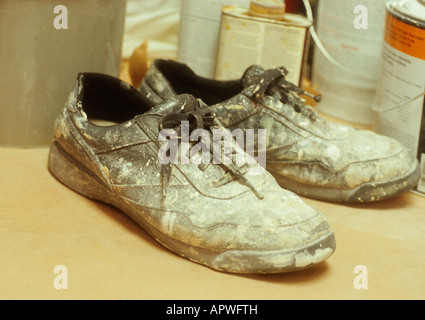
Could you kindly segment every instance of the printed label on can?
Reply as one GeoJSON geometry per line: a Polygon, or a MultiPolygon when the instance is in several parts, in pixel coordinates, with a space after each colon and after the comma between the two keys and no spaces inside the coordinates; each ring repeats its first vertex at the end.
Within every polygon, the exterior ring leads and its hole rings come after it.
{"type": "MultiPolygon", "coordinates": [[[[256,18],[244,15],[242,11],[235,7],[228,7],[223,9],[215,77],[220,80],[226,80],[240,78],[244,71],[250,66],[254,64],[261,65],[264,69],[275,68],[281,66],[285,66],[289,72],[287,79],[295,84],[300,85],[302,78],[302,72],[306,51],[306,43],[308,36],[308,21],[304,22],[304,26],[299,26],[281,23],[268,19],[256,18]]],[[[297,15],[287,14],[287,18],[293,18],[297,15]]]]}
{"type": "Polygon", "coordinates": [[[386,27],[384,35],[385,41],[388,45],[395,49],[408,55],[425,61],[425,32],[424,30],[399,20],[395,17],[388,13],[387,14],[386,27]]]}

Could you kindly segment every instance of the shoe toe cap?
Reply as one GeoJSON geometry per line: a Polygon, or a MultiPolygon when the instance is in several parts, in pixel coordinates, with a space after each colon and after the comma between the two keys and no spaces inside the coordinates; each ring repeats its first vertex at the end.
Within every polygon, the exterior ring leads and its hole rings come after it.
{"type": "Polygon", "coordinates": [[[321,213],[304,203],[298,196],[279,187],[273,186],[272,190],[265,192],[265,199],[261,200],[248,196],[221,205],[216,202],[203,201],[202,212],[197,206],[196,211],[189,207],[184,214],[170,213],[162,219],[163,231],[181,243],[192,247],[192,252],[199,250],[198,260],[205,259],[204,263],[218,269],[236,272],[279,272],[293,270],[306,267],[320,262],[328,258],[335,249],[335,241],[333,232],[327,220],[321,213]]]}

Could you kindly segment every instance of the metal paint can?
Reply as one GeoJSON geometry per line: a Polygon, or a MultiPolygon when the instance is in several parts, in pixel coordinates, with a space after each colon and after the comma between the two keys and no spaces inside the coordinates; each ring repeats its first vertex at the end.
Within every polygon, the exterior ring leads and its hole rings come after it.
{"type": "Polygon", "coordinates": [[[225,6],[222,10],[221,21],[216,63],[215,78],[221,80],[226,80],[240,78],[246,68],[254,64],[260,65],[266,69],[285,66],[289,72],[287,79],[297,85],[301,85],[303,74],[303,69],[308,52],[309,32],[310,22],[306,17],[296,14],[286,13],[280,18],[271,19],[252,15],[249,10],[235,6],[225,6]]]}
{"type": "Polygon", "coordinates": [[[425,88],[425,0],[402,0],[400,1],[392,1],[387,4],[385,29],[380,71],[374,108],[376,112],[376,120],[374,127],[378,133],[392,137],[398,140],[416,154],[422,166],[422,177],[417,188],[418,191],[425,195],[425,104],[424,96],[425,88]]]}

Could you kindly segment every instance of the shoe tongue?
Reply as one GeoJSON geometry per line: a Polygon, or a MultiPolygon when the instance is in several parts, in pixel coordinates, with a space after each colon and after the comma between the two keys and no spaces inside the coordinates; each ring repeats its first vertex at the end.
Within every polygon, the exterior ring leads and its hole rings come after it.
{"type": "Polygon", "coordinates": [[[187,94],[182,94],[175,97],[166,100],[151,108],[148,113],[153,114],[167,114],[181,111],[188,112],[194,110],[198,106],[199,102],[193,95],[187,94]]]}
{"type": "Polygon", "coordinates": [[[246,88],[254,84],[258,83],[258,81],[263,74],[264,70],[261,66],[257,65],[251,65],[245,72],[242,77],[242,83],[244,88],[246,88]]]}

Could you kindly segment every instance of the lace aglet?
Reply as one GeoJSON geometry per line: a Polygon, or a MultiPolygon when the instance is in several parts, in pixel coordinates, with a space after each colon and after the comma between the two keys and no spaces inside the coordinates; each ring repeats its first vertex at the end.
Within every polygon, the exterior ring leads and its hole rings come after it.
{"type": "Polygon", "coordinates": [[[245,185],[250,188],[255,195],[261,200],[265,199],[264,198],[264,197],[255,187],[246,177],[241,174],[237,174],[237,177],[244,182],[245,185]]]}
{"type": "Polygon", "coordinates": [[[260,199],[258,200],[262,200],[264,199],[264,195],[261,194],[252,184],[248,182],[248,185],[249,187],[257,197],[258,198],[260,199]]]}
{"type": "Polygon", "coordinates": [[[308,97],[313,99],[315,102],[320,103],[321,101],[321,95],[314,95],[309,93],[305,91],[304,90],[302,94],[308,97]]]}

